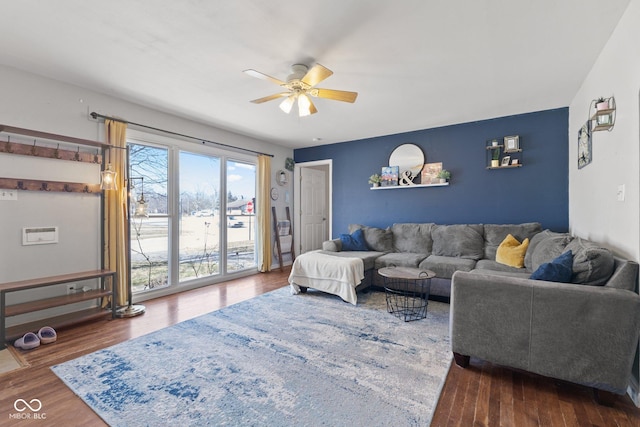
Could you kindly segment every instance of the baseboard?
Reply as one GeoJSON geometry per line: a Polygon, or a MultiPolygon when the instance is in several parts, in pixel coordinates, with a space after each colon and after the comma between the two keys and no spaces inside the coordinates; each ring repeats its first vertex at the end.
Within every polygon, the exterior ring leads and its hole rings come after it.
{"type": "Polygon", "coordinates": [[[629,386],[627,390],[627,394],[628,394],[635,405],[635,406],[640,408],[640,386],[637,379],[635,377],[631,377],[629,382],[629,386]]]}

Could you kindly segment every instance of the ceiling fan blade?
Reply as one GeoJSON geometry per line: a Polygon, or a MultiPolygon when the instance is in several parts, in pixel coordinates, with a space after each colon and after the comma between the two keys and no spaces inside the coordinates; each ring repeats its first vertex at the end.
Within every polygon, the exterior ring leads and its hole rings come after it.
{"type": "Polygon", "coordinates": [[[288,98],[283,101],[279,106],[281,110],[288,114],[291,110],[296,98],[295,94],[291,95],[289,95],[288,98]]]}
{"type": "Polygon", "coordinates": [[[253,77],[269,81],[278,85],[282,86],[286,84],[285,82],[260,72],[252,69],[248,69],[243,71],[245,73],[253,77]]]}
{"type": "Polygon", "coordinates": [[[354,92],[336,90],[328,89],[323,89],[317,88],[309,91],[309,94],[313,96],[340,101],[352,103],[356,100],[358,93],[354,92]]]}
{"type": "Polygon", "coordinates": [[[312,102],[310,98],[305,94],[298,95],[298,100],[299,116],[302,117],[317,113],[317,110],[315,106],[312,102]]]}
{"type": "Polygon", "coordinates": [[[305,75],[301,80],[304,83],[312,87],[316,85],[327,78],[333,74],[333,72],[320,64],[315,64],[305,75]]]}
{"type": "Polygon", "coordinates": [[[250,101],[250,102],[258,104],[273,100],[290,95],[290,92],[285,92],[283,93],[275,94],[261,98],[250,101]]]}

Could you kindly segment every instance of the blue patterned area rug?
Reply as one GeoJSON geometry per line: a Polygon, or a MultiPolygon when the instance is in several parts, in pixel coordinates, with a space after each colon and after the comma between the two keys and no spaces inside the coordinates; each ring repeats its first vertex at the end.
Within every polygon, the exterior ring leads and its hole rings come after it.
{"type": "Polygon", "coordinates": [[[426,319],[406,323],[386,311],[384,292],[373,292],[359,295],[357,307],[344,302],[338,297],[311,290],[306,294],[291,295],[287,287],[260,296],[58,365],[50,368],[110,426],[157,426],[161,425],[194,426],[217,425],[244,426],[348,426],[369,425],[424,426],[429,424],[451,362],[448,304],[430,301],[426,319]]]}

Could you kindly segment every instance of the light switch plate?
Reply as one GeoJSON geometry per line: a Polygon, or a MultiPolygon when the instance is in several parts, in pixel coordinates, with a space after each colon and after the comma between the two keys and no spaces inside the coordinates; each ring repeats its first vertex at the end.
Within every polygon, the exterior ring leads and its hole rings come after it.
{"type": "Polygon", "coordinates": [[[17,190],[1,189],[0,190],[0,200],[4,200],[9,201],[17,200],[17,190]]]}
{"type": "Polygon", "coordinates": [[[621,184],[623,185],[619,185],[617,189],[617,201],[621,201],[621,202],[625,200],[625,193],[626,191],[625,184],[621,184]]]}

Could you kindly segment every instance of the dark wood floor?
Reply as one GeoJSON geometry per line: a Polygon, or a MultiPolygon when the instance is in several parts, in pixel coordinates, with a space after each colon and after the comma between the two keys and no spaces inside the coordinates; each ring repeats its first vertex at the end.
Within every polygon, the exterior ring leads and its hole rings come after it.
{"type": "MultiPolygon", "coordinates": [[[[51,366],[250,298],[286,285],[288,271],[261,274],[145,302],[148,311],[141,317],[89,323],[58,331],[58,342],[20,353],[29,366],[0,376],[0,426],[105,426],[102,420],[61,382],[50,370],[51,366]],[[41,414],[45,414],[47,420],[17,420],[8,417],[16,412],[12,405],[16,399],[30,400],[35,398],[42,402],[41,414]]],[[[635,407],[627,396],[617,397],[613,408],[600,406],[593,401],[591,389],[500,367],[472,358],[470,367],[463,369],[452,364],[431,426],[603,426],[640,426],[640,409],[635,407]]]]}

